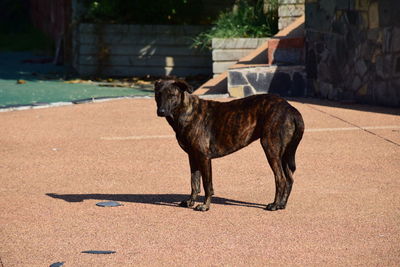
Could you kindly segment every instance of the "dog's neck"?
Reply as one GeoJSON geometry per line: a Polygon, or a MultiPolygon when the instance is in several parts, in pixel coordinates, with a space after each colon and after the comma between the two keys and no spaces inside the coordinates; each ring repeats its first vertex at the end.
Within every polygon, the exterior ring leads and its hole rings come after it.
{"type": "Polygon", "coordinates": [[[172,116],[167,116],[167,120],[176,133],[177,129],[181,129],[188,125],[192,120],[196,120],[196,113],[195,111],[200,101],[202,101],[198,96],[189,94],[189,93],[184,92],[182,96],[182,100],[181,105],[172,112],[172,116]]]}

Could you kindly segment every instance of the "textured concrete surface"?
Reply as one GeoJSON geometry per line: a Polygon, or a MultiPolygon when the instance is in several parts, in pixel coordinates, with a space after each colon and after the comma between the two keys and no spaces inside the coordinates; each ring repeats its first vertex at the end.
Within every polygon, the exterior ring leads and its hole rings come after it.
{"type": "Polygon", "coordinates": [[[65,262],[65,266],[192,266],[339,265],[344,266],[363,265],[398,266],[400,262],[400,110],[360,106],[341,106],[333,103],[300,99],[291,102],[303,113],[307,131],[297,153],[297,169],[293,191],[286,210],[274,212],[264,211],[265,204],[273,200],[274,183],[271,171],[258,141],[236,153],[213,161],[214,186],[216,193],[210,211],[205,213],[177,207],[177,203],[187,197],[190,189],[188,160],[186,155],[179,147],[165,119],[156,117],[154,99],[130,99],[61,107],[0,113],[0,211],[0,266],[47,266],[56,262],[65,262]],[[100,201],[118,201],[124,206],[109,208],[95,206],[100,201]],[[87,250],[111,250],[117,253],[106,255],[81,254],[87,250]]]}
{"type": "Polygon", "coordinates": [[[32,52],[0,52],[0,108],[34,105],[39,105],[51,103],[60,103],[78,101],[83,99],[120,97],[131,96],[147,96],[153,94],[152,85],[146,84],[136,84],[115,80],[119,84],[112,82],[105,82],[76,79],[65,80],[65,68],[62,66],[55,65],[47,58],[32,52]]]}

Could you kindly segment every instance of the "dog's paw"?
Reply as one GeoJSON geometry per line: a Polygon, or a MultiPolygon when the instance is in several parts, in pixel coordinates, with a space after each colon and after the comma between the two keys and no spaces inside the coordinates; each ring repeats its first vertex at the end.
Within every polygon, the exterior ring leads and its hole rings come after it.
{"type": "Polygon", "coordinates": [[[275,211],[281,209],[285,209],[285,205],[280,205],[275,203],[271,203],[267,205],[266,210],[271,211],[275,211]]]}
{"type": "Polygon", "coordinates": [[[183,201],[179,203],[179,206],[184,207],[193,207],[195,202],[189,199],[190,200],[183,201]]]}
{"type": "Polygon", "coordinates": [[[204,204],[200,204],[198,205],[193,209],[197,211],[204,211],[202,212],[207,211],[209,210],[209,206],[208,206],[204,204]]]}

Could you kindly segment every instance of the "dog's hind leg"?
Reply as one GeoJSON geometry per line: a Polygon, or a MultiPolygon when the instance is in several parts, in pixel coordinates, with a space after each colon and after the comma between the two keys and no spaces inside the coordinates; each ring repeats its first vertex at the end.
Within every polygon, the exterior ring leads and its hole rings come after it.
{"type": "Polygon", "coordinates": [[[193,156],[189,155],[189,159],[191,174],[191,194],[189,199],[181,202],[179,205],[183,207],[193,207],[197,198],[197,197],[200,192],[200,180],[201,174],[200,169],[197,162],[194,158],[193,156]]]}
{"type": "Polygon", "coordinates": [[[283,195],[282,204],[286,205],[287,202],[290,195],[293,183],[294,182],[293,175],[296,169],[296,165],[295,158],[297,148],[302,137],[304,132],[304,122],[299,112],[295,112],[291,121],[295,131],[290,131],[286,132],[286,136],[288,140],[289,140],[285,146],[285,150],[282,159],[282,164],[284,172],[286,179],[286,188],[283,195]]]}
{"type": "Polygon", "coordinates": [[[196,206],[195,210],[201,211],[205,211],[209,210],[210,205],[212,196],[214,193],[212,181],[212,174],[211,159],[204,158],[200,158],[198,162],[199,164],[202,178],[205,195],[204,203],[197,206],[196,206]]]}
{"type": "Polygon", "coordinates": [[[269,138],[265,136],[261,138],[261,143],[262,145],[270,166],[274,174],[275,179],[275,183],[276,189],[274,202],[267,205],[266,209],[272,211],[280,209],[285,209],[285,203],[283,202],[287,184],[282,164],[282,153],[281,148],[282,150],[281,141],[279,136],[273,137],[270,136],[269,138]]]}
{"type": "Polygon", "coordinates": [[[282,165],[284,173],[286,180],[286,185],[281,203],[282,205],[286,206],[289,197],[292,189],[293,181],[294,183],[293,174],[296,170],[295,157],[295,153],[297,148],[298,142],[297,143],[293,141],[293,137],[292,137],[290,142],[285,146],[285,151],[282,157],[282,165]]]}
{"type": "Polygon", "coordinates": [[[289,196],[291,192],[293,183],[294,181],[293,176],[293,172],[290,168],[288,164],[283,160],[282,167],[283,165],[283,170],[285,175],[286,181],[286,186],[284,191],[282,200],[281,201],[281,205],[286,206],[289,196]]]}

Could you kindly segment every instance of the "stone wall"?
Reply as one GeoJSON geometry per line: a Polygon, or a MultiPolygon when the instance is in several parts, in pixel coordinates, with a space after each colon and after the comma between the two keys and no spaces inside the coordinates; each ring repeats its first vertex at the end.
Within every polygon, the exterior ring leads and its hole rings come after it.
{"type": "Polygon", "coordinates": [[[173,75],[177,76],[204,75],[210,75],[212,70],[212,61],[210,52],[202,52],[189,48],[192,42],[192,38],[206,29],[204,26],[152,25],[80,24],[75,34],[74,43],[74,55],[73,66],[80,75],[87,76],[97,75],[102,76],[140,76],[151,75],[158,76],[173,75]]]}
{"type": "Polygon", "coordinates": [[[282,66],[274,65],[261,65],[263,66],[258,66],[243,68],[230,69],[228,73],[228,91],[231,97],[242,97],[264,93],[271,93],[286,97],[288,96],[297,97],[304,96],[306,82],[306,79],[303,65],[282,66]]]}
{"type": "Polygon", "coordinates": [[[400,0],[306,0],[306,65],[308,81],[309,95],[336,100],[344,100],[348,101],[393,106],[400,106],[400,0]]]}
{"type": "Polygon", "coordinates": [[[278,26],[280,31],[281,30],[283,29],[293,22],[299,17],[303,15],[304,15],[305,5],[304,7],[305,0],[279,0],[279,7],[278,11],[279,19],[278,26]]]}

